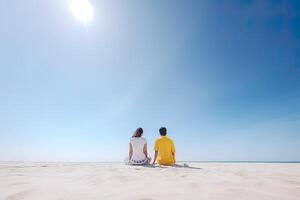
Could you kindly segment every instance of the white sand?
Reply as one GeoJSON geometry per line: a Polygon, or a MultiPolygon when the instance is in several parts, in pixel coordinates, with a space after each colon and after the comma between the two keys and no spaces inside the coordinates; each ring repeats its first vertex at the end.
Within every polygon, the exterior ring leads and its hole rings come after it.
{"type": "Polygon", "coordinates": [[[131,199],[149,200],[160,199],[186,199],[241,200],[300,200],[300,164],[280,164],[214,163],[190,163],[191,168],[158,167],[154,168],[148,167],[134,167],[121,164],[70,163],[3,163],[0,166],[0,200],[65,200],[120,199],[124,200],[131,199]]]}

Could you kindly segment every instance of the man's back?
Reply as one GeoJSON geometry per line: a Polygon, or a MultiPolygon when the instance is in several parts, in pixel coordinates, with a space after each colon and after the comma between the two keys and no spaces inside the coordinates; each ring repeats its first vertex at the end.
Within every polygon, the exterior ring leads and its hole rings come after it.
{"type": "Polygon", "coordinates": [[[158,163],[162,165],[171,165],[175,164],[175,149],[173,141],[169,138],[165,136],[162,136],[155,141],[154,150],[158,152],[158,163]]]}

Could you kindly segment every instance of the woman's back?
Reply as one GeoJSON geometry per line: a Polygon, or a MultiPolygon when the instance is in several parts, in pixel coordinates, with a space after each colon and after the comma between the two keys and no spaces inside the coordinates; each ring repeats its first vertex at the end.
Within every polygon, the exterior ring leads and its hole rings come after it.
{"type": "Polygon", "coordinates": [[[146,158],[144,151],[144,145],[147,143],[145,138],[139,137],[132,137],[130,141],[130,142],[132,146],[132,155],[131,160],[134,161],[138,162],[140,161],[144,161],[146,158]]]}

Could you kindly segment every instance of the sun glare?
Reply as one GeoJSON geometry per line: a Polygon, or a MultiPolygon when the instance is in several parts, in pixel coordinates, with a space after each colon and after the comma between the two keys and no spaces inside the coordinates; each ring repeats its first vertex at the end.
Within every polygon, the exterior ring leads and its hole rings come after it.
{"type": "Polygon", "coordinates": [[[89,0],[70,0],[69,5],[72,13],[77,20],[81,22],[86,23],[90,21],[93,17],[93,8],[89,0]]]}

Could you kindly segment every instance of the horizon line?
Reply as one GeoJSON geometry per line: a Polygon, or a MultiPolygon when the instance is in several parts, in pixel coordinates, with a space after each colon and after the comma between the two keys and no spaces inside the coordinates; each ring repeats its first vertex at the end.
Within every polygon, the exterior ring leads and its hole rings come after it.
{"type": "MultiPolygon", "coordinates": [[[[189,163],[300,163],[300,161],[277,161],[279,160],[271,161],[253,160],[244,160],[240,161],[236,160],[201,160],[198,161],[194,160],[187,160],[185,161],[179,160],[178,163],[186,162],[189,163]]],[[[122,161],[0,161],[0,163],[125,163],[122,161]]]]}

